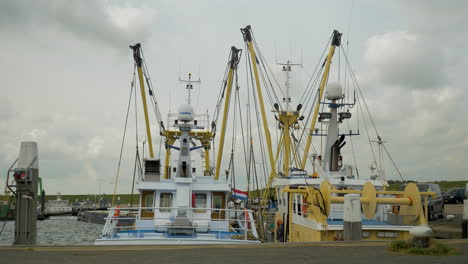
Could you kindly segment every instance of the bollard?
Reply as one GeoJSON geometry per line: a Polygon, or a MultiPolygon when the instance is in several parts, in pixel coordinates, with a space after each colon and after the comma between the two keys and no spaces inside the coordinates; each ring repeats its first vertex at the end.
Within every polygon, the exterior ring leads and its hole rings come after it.
{"type": "Polygon", "coordinates": [[[466,184],[465,191],[464,203],[463,208],[463,212],[462,231],[462,238],[468,239],[468,198],[467,200],[468,194],[468,184],[466,184]]]}
{"type": "Polygon", "coordinates": [[[410,235],[413,237],[412,242],[413,246],[422,248],[426,248],[429,247],[429,241],[432,235],[432,230],[429,226],[425,225],[420,225],[410,229],[410,235]]]}
{"type": "Polygon", "coordinates": [[[343,231],[344,241],[358,241],[362,239],[362,224],[361,209],[360,194],[346,194],[344,200],[344,216],[343,231]]]}

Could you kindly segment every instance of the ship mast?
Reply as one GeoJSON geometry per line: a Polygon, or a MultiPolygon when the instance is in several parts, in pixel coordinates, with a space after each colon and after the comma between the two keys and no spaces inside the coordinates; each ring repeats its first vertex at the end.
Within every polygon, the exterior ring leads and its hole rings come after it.
{"type": "Polygon", "coordinates": [[[284,71],[286,76],[285,85],[286,91],[286,95],[283,99],[284,107],[286,111],[290,111],[291,110],[290,105],[291,101],[290,92],[290,84],[291,86],[290,79],[290,74],[292,67],[290,66],[301,66],[302,68],[302,64],[295,64],[289,61],[289,60],[285,63],[277,63],[277,64],[282,66],[282,71],[284,71]]]}
{"type": "Polygon", "coordinates": [[[286,79],[285,83],[286,93],[285,97],[283,99],[284,106],[282,110],[278,109],[274,112],[278,112],[278,119],[280,124],[281,132],[282,130],[281,137],[282,141],[279,143],[277,156],[281,150],[283,148],[283,175],[287,177],[290,175],[291,153],[292,145],[291,134],[291,130],[294,129],[294,126],[297,122],[299,117],[299,113],[301,106],[297,106],[296,110],[292,111],[290,105],[291,101],[290,94],[290,74],[292,66],[303,66],[300,64],[294,64],[289,61],[285,63],[278,63],[278,65],[282,65],[282,71],[284,71],[286,75],[286,79]]]}
{"type": "Polygon", "coordinates": [[[201,83],[201,81],[200,79],[196,80],[192,80],[191,73],[188,74],[188,79],[180,79],[179,77],[179,81],[183,83],[187,83],[186,87],[187,91],[187,104],[191,104],[191,90],[193,90],[193,83],[201,83]]]}

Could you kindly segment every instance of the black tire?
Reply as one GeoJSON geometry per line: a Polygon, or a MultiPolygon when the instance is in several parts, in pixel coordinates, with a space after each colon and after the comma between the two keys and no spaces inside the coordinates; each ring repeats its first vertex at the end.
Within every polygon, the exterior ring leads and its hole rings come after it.
{"type": "Polygon", "coordinates": [[[436,218],[435,217],[434,211],[432,207],[429,207],[428,210],[428,221],[432,221],[436,218]]]}
{"type": "Polygon", "coordinates": [[[441,207],[441,211],[439,217],[440,218],[444,218],[445,214],[444,213],[444,206],[441,207]]]}

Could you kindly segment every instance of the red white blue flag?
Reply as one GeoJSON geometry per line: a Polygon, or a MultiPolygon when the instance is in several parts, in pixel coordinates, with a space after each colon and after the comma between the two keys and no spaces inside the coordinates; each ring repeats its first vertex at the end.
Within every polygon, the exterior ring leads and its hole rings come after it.
{"type": "Polygon", "coordinates": [[[232,197],[236,199],[245,200],[247,200],[248,196],[248,193],[237,189],[232,189],[232,197]]]}

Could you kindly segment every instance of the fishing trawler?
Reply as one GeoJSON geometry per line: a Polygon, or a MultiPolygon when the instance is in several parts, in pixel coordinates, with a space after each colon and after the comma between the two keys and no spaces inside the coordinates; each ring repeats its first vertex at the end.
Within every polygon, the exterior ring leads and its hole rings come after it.
{"type": "MultiPolygon", "coordinates": [[[[267,87],[268,82],[261,79],[269,73],[249,26],[241,30],[250,54],[253,76],[256,82],[257,94],[263,122],[271,173],[262,200],[264,202],[271,199],[270,195],[275,194],[279,210],[274,214],[274,230],[258,230],[262,237],[266,239],[273,237],[275,242],[336,241],[344,240],[345,210],[344,203],[346,194],[357,194],[361,206],[357,217],[362,227],[362,240],[388,240],[409,238],[409,230],[415,226],[427,224],[427,196],[434,196],[432,192],[420,192],[415,184],[408,184],[403,191],[386,191],[388,186],[382,163],[382,156],[385,146],[375,127],[379,153],[378,163],[376,158],[370,167],[370,173],[367,178],[359,174],[356,165],[347,165],[342,153],[346,138],[359,135],[359,131],[346,130],[343,125],[348,123],[352,116],[352,111],[356,103],[356,91],[358,95],[358,110],[368,109],[344,51],[341,47],[341,33],[335,30],[330,39],[328,53],[324,61],[320,60],[317,75],[313,76],[310,88],[306,88],[305,93],[296,107],[291,106],[292,102],[289,92],[289,73],[293,65],[290,61],[281,65],[286,75],[285,87],[281,87],[282,91],[275,91],[273,85],[267,87]],[[354,102],[341,84],[329,81],[330,68],[335,49],[344,54],[350,75],[351,80],[355,85],[354,102]],[[276,152],[273,151],[267,118],[262,95],[261,82],[269,95],[270,103],[274,106],[275,121],[280,133],[276,152]],[[320,145],[321,153],[309,153],[312,143],[312,137],[317,138],[321,137],[320,145]],[[282,102],[275,101],[270,94],[280,94],[284,96],[282,102]]],[[[261,218],[265,221],[267,213],[263,212],[261,218]]]]}
{"type": "MultiPolygon", "coordinates": [[[[141,176],[136,182],[136,188],[140,194],[140,207],[111,207],[102,232],[94,244],[99,245],[198,244],[234,244],[259,243],[255,222],[251,211],[246,209],[238,210],[226,207],[231,189],[224,179],[219,177],[219,164],[221,160],[222,148],[218,151],[218,160],[215,173],[210,166],[209,151],[215,132],[215,121],[211,125],[208,114],[195,115],[191,100],[191,91],[195,82],[189,73],[188,80],[179,80],[186,83],[187,95],[187,101],[180,106],[177,113],[168,115],[167,129],[159,118],[161,135],[165,138],[165,162],[162,175],[160,159],[154,158],[143,77],[147,74],[143,72],[145,67],[140,44],[132,46],[135,63],[138,72],[146,125],[149,153],[150,157],[143,160],[143,172],[141,176]],[[193,164],[191,152],[196,150],[204,150],[204,169],[200,174],[193,164]],[[171,150],[178,152],[178,159],[175,166],[170,165],[171,150]]],[[[233,73],[236,69],[239,60],[240,50],[232,47],[228,65],[229,77],[226,81],[227,87],[226,94],[228,99],[232,87],[233,73]]],[[[221,147],[223,143],[225,128],[225,114],[221,134],[221,147]]],[[[150,96],[154,99],[153,92],[148,86],[150,96]]]]}

